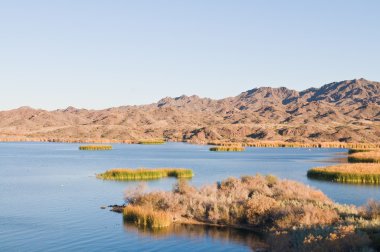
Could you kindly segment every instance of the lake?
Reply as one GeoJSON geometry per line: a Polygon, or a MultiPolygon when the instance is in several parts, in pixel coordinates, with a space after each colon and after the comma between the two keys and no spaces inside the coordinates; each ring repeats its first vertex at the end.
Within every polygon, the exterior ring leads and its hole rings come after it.
{"type": "MultiPolygon", "coordinates": [[[[380,188],[376,186],[350,185],[309,180],[306,176],[307,170],[313,167],[330,165],[345,159],[345,149],[255,148],[247,148],[247,152],[226,153],[208,151],[208,146],[194,145],[179,143],[170,143],[163,145],[131,145],[113,144],[113,151],[78,151],[79,144],[49,143],[0,143],[0,251],[164,251],[211,251],[250,251],[253,243],[260,243],[260,238],[255,235],[229,229],[196,227],[192,226],[175,226],[169,230],[153,233],[138,229],[131,225],[124,224],[121,215],[99,207],[114,204],[122,204],[124,189],[136,186],[138,182],[103,181],[95,178],[95,174],[112,168],[161,167],[180,167],[193,169],[195,176],[190,182],[194,185],[199,186],[219,181],[231,176],[270,174],[280,177],[299,181],[321,190],[331,198],[340,203],[362,205],[370,198],[380,200],[380,188]]],[[[148,190],[170,190],[177,180],[170,178],[147,182],[148,190]]]]}

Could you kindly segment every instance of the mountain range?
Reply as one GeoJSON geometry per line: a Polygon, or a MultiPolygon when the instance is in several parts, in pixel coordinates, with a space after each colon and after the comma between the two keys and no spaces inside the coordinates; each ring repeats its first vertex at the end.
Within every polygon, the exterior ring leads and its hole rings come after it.
{"type": "Polygon", "coordinates": [[[309,88],[299,92],[283,87],[277,88],[265,87],[255,88],[242,93],[237,96],[217,100],[195,96],[182,96],[174,98],[168,97],[148,105],[115,107],[102,110],[79,109],[72,107],[51,111],[26,107],[0,112],[0,138],[4,141],[31,139],[45,141],[108,141],[123,142],[134,141],[143,139],[164,138],[170,141],[185,141],[197,143],[201,143],[220,140],[224,141],[277,140],[294,142],[329,141],[354,142],[380,142],[380,83],[363,79],[355,79],[326,84],[319,88],[309,88]]]}

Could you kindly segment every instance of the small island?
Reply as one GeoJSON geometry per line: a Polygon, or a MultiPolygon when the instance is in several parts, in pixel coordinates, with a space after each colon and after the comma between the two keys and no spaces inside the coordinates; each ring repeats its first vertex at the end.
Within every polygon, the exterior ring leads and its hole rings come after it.
{"type": "Polygon", "coordinates": [[[245,151],[245,148],[241,146],[215,146],[217,147],[212,147],[209,149],[210,151],[219,152],[240,152],[245,151]]]}
{"type": "Polygon", "coordinates": [[[93,151],[106,150],[112,150],[112,146],[110,145],[88,145],[84,146],[80,146],[79,149],[80,150],[89,150],[93,151]]]}
{"type": "Polygon", "coordinates": [[[137,143],[139,144],[146,145],[158,145],[165,144],[165,141],[161,139],[149,139],[151,140],[147,139],[149,140],[141,140],[137,143]]]}
{"type": "Polygon", "coordinates": [[[108,180],[128,181],[139,180],[153,180],[162,178],[166,177],[183,178],[191,178],[195,175],[191,169],[177,168],[162,168],[152,169],[142,168],[136,169],[118,168],[116,169],[112,169],[100,174],[97,174],[97,178],[108,180]]]}
{"type": "Polygon", "coordinates": [[[309,178],[345,183],[368,184],[380,184],[380,164],[364,164],[356,163],[354,164],[346,164],[324,167],[318,168],[314,168],[308,171],[307,175],[309,178]]]}
{"type": "Polygon", "coordinates": [[[360,151],[349,155],[348,157],[348,161],[351,163],[380,163],[380,151],[378,150],[372,150],[370,151],[360,151]]]}

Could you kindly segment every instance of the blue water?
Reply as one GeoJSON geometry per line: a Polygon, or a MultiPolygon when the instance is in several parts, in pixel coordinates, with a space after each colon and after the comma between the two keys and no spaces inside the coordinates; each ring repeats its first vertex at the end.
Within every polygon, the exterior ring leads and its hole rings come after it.
{"type": "MultiPolygon", "coordinates": [[[[260,240],[252,234],[240,234],[231,230],[179,227],[161,234],[145,232],[123,224],[121,215],[99,208],[104,205],[123,204],[123,193],[126,188],[136,186],[138,182],[126,182],[104,181],[96,179],[95,174],[111,168],[126,167],[177,167],[192,168],[196,174],[190,183],[199,186],[221,180],[231,176],[253,175],[257,173],[268,174],[299,181],[321,190],[338,203],[346,203],[359,205],[364,203],[370,198],[380,200],[380,188],[375,186],[360,186],[316,181],[307,179],[306,173],[309,168],[334,164],[338,158],[344,158],[344,149],[303,149],[281,148],[248,148],[246,152],[236,153],[226,153],[208,152],[209,147],[179,143],[171,143],[157,146],[143,145],[113,145],[114,151],[78,151],[79,144],[41,143],[0,143],[0,251],[169,251],[238,251],[249,251],[252,241],[260,240]]],[[[151,190],[170,190],[176,179],[163,179],[146,183],[151,190]]]]}

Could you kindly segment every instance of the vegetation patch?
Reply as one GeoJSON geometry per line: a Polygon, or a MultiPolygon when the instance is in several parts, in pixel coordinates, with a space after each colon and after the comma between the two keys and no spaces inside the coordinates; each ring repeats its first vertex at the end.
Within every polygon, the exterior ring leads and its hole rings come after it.
{"type": "Polygon", "coordinates": [[[190,169],[178,168],[170,168],[148,169],[144,168],[136,169],[126,169],[120,168],[118,169],[113,169],[97,175],[97,177],[102,179],[109,180],[118,180],[122,181],[137,180],[151,180],[158,179],[166,177],[185,178],[190,178],[194,176],[194,172],[190,169]]]}
{"type": "Polygon", "coordinates": [[[87,145],[85,146],[81,146],[80,145],[79,150],[112,150],[112,146],[110,145],[87,145]]]}
{"type": "Polygon", "coordinates": [[[307,176],[310,178],[331,181],[345,183],[370,184],[380,184],[380,164],[365,164],[357,163],[355,164],[345,164],[320,168],[314,168],[308,171],[307,176]]]}
{"type": "MultiPolygon", "coordinates": [[[[335,203],[320,191],[316,190],[297,182],[277,179],[272,176],[265,176],[257,175],[238,178],[230,178],[215,184],[203,186],[199,189],[189,185],[186,181],[180,180],[171,192],[145,192],[141,189],[126,191],[126,209],[143,209],[149,212],[164,213],[169,216],[167,220],[174,220],[178,223],[192,223],[234,227],[264,232],[269,235],[268,242],[272,251],[372,251],[364,249],[373,248],[378,249],[376,240],[380,235],[380,203],[372,202],[361,208],[353,206],[342,205],[335,203]]],[[[145,226],[146,219],[137,220],[135,212],[129,219],[138,225],[145,226]]]]}
{"type": "Polygon", "coordinates": [[[351,163],[380,163],[380,151],[369,151],[367,152],[359,152],[352,154],[351,153],[348,157],[348,161],[351,163]]]}
{"type": "Polygon", "coordinates": [[[171,216],[165,212],[163,211],[154,211],[150,209],[142,208],[143,207],[129,205],[124,208],[123,213],[124,221],[129,222],[136,224],[137,226],[150,228],[154,229],[167,227],[171,224],[172,220],[171,216]]]}
{"type": "Polygon", "coordinates": [[[380,144],[376,143],[356,143],[334,142],[297,142],[275,141],[255,141],[233,142],[228,142],[218,141],[216,142],[212,142],[208,143],[209,145],[224,146],[236,145],[238,144],[242,146],[249,147],[273,148],[335,148],[368,149],[373,149],[380,148],[380,144]]]}
{"type": "Polygon", "coordinates": [[[364,152],[377,151],[378,149],[369,148],[365,149],[362,149],[352,148],[348,150],[348,154],[352,154],[357,153],[364,152]]]}
{"type": "Polygon", "coordinates": [[[152,139],[150,140],[141,140],[137,143],[139,144],[150,145],[156,145],[165,144],[165,141],[161,139],[152,139]]]}
{"type": "Polygon", "coordinates": [[[212,147],[209,149],[210,151],[221,152],[241,152],[245,150],[245,148],[241,146],[215,146],[217,147],[212,147]]]}

